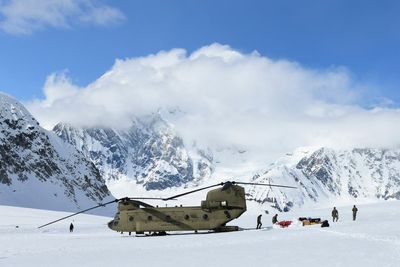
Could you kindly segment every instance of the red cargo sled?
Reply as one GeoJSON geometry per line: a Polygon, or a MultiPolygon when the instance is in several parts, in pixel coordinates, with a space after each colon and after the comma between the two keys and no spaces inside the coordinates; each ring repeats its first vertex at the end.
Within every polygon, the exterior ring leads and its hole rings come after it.
{"type": "Polygon", "coordinates": [[[292,224],[292,221],[282,221],[275,223],[279,225],[283,228],[285,228],[292,224]]]}

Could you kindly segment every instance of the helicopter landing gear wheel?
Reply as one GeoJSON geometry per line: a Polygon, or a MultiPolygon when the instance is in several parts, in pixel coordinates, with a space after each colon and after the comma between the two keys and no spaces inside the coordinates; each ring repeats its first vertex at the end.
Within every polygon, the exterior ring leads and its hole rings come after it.
{"type": "Polygon", "coordinates": [[[167,235],[166,231],[161,231],[159,232],[154,232],[150,235],[153,236],[166,236],[167,235]]]}
{"type": "Polygon", "coordinates": [[[216,232],[224,232],[239,231],[239,227],[237,226],[221,226],[213,230],[216,232]]]}

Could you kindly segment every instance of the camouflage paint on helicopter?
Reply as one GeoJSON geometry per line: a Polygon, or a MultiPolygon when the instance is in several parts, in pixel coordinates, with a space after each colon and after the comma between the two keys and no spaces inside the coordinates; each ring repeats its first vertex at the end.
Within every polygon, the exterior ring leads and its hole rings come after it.
{"type": "Polygon", "coordinates": [[[176,207],[153,207],[147,204],[141,209],[139,201],[131,200],[123,200],[118,203],[118,211],[114,219],[108,225],[110,229],[121,232],[131,232],[142,233],[146,231],[154,232],[171,231],[210,230],[223,231],[226,223],[238,217],[246,211],[246,204],[244,188],[236,185],[232,185],[227,188],[214,189],[207,193],[206,200],[202,201],[200,206],[176,207]]]}

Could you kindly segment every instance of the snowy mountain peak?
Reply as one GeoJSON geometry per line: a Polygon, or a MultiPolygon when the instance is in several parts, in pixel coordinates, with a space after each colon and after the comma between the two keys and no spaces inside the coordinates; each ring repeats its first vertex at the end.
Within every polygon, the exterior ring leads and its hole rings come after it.
{"type": "Polygon", "coordinates": [[[12,128],[19,127],[29,128],[30,130],[34,130],[39,124],[31,115],[24,106],[12,97],[4,93],[0,93],[0,115],[2,119],[2,122],[6,123],[6,125],[12,128]]]}
{"type": "Polygon", "coordinates": [[[84,208],[111,198],[109,191],[95,166],[74,148],[60,139],[54,134],[43,129],[21,103],[6,95],[0,94],[0,188],[0,204],[59,210],[75,210],[79,208],[84,208]]]}
{"type": "Polygon", "coordinates": [[[119,180],[129,180],[149,190],[160,190],[172,187],[180,187],[210,176],[213,168],[211,159],[206,152],[197,149],[194,153],[188,150],[183,141],[174,131],[172,126],[167,123],[160,114],[156,113],[150,116],[131,119],[130,126],[125,129],[119,129],[100,127],[79,128],[63,123],[56,124],[53,131],[61,138],[74,146],[93,162],[109,183],[119,180]]]}

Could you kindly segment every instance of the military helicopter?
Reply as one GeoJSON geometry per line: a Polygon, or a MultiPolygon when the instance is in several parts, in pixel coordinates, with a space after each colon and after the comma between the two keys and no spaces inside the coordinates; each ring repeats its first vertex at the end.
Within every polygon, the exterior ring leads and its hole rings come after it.
{"type": "Polygon", "coordinates": [[[241,185],[250,185],[289,188],[296,188],[296,187],[281,185],[228,181],[204,187],[166,198],[132,198],[126,197],[114,200],[73,214],[48,223],[37,228],[41,228],[57,222],[88,211],[114,203],[118,202],[118,210],[113,220],[108,223],[108,227],[112,230],[123,233],[124,232],[142,234],[145,232],[153,233],[153,235],[165,235],[167,231],[190,231],[209,230],[215,232],[237,231],[240,228],[236,226],[226,226],[227,223],[241,216],[246,210],[245,190],[241,185]],[[140,200],[160,200],[164,201],[175,200],[180,197],[214,187],[221,187],[216,189],[211,190],[207,193],[206,200],[202,201],[200,206],[170,207],[155,207],[140,200]]]}

